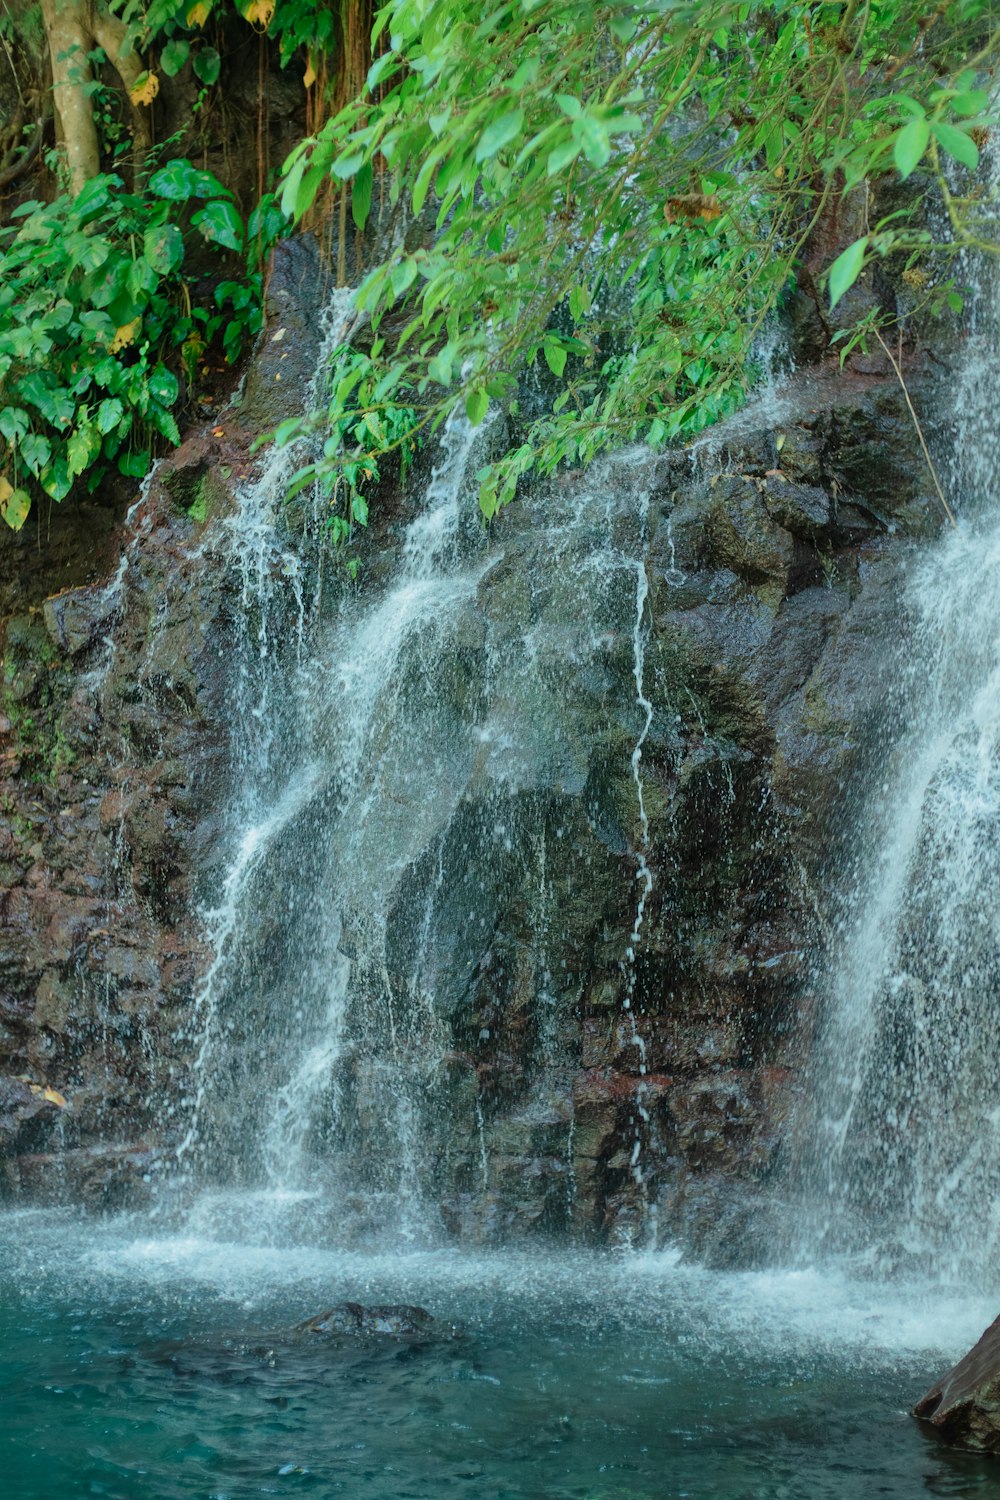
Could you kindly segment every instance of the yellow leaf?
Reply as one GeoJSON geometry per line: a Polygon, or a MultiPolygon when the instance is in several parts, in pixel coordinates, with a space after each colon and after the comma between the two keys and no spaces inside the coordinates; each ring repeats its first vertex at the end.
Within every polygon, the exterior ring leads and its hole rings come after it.
{"type": "Polygon", "coordinates": [[[273,17],[275,8],[275,0],[251,0],[244,14],[247,21],[261,31],[266,31],[273,17]]]}
{"type": "Polygon", "coordinates": [[[145,71],[140,73],[129,92],[129,96],[133,104],[137,106],[150,106],[158,94],[159,90],[159,79],[157,73],[145,71]]]}
{"type": "Polygon", "coordinates": [[[307,65],[303,79],[304,85],[307,89],[315,83],[317,76],[313,63],[311,54],[307,61],[307,65]]]}
{"type": "Polygon", "coordinates": [[[20,488],[15,489],[4,476],[0,474],[0,516],[12,530],[17,531],[22,527],[30,509],[30,496],[26,490],[20,488]]]}
{"type": "Polygon", "coordinates": [[[683,220],[703,220],[709,223],[722,215],[722,207],[717,196],[691,192],[668,198],[664,207],[664,216],[669,224],[683,220]]]}
{"type": "Polygon", "coordinates": [[[211,9],[210,0],[199,0],[187,11],[185,19],[187,27],[203,27],[209,16],[211,9]]]}
{"type": "Polygon", "coordinates": [[[141,327],[141,317],[138,316],[130,322],[117,328],[114,338],[110,346],[110,353],[116,353],[134,343],[141,327]]]}
{"type": "Polygon", "coordinates": [[[66,1107],[67,1103],[66,1099],[57,1091],[49,1087],[45,1087],[42,1091],[42,1097],[47,1101],[62,1108],[66,1107]]]}

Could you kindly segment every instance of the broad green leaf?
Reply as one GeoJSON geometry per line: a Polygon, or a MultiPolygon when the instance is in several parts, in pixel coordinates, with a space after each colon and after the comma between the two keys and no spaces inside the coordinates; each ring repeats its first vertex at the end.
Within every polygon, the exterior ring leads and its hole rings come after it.
{"type": "Polygon", "coordinates": [[[124,414],[124,409],[121,401],[117,398],[106,398],[99,405],[96,415],[96,423],[100,433],[106,435],[116,429],[124,414]]]}
{"type": "Polygon", "coordinates": [[[67,475],[70,480],[75,479],[85,471],[89,464],[94,450],[94,440],[99,447],[100,435],[94,428],[82,426],[71,432],[66,444],[67,475]]]}
{"type": "Polygon", "coordinates": [[[145,477],[150,465],[150,452],[142,450],[138,451],[130,451],[121,455],[118,460],[119,471],[126,476],[141,479],[145,477]]]}
{"type": "Polygon", "coordinates": [[[184,252],[183,237],[179,228],[172,224],[162,224],[148,229],[144,235],[143,248],[144,258],[160,276],[169,274],[182,263],[184,252]]]}
{"type": "Polygon", "coordinates": [[[172,406],[177,399],[179,392],[179,386],[176,376],[162,363],[157,365],[149,377],[148,383],[150,393],[157,402],[164,406],[172,406]]]}
{"type": "Polygon", "coordinates": [[[207,86],[211,86],[218,82],[221,71],[221,56],[214,47],[202,47],[196,53],[192,64],[195,75],[207,86]]]}
{"type": "Polygon", "coordinates": [[[183,201],[192,196],[193,184],[193,175],[190,163],[179,159],[154,172],[149,179],[149,188],[156,195],[172,201],[183,201]]]}
{"type": "Polygon", "coordinates": [[[893,148],[894,161],[901,176],[905,179],[912,173],[922,160],[930,139],[930,124],[926,118],[916,118],[900,130],[895,137],[893,148]]]}
{"type": "Polygon", "coordinates": [[[21,441],[19,447],[20,455],[33,475],[37,477],[50,460],[52,450],[50,441],[41,434],[29,433],[21,441]]]}
{"type": "Polygon", "coordinates": [[[975,170],[979,161],[979,152],[975,142],[965,131],[944,122],[935,122],[932,127],[934,137],[942,148],[957,161],[971,170],[975,170]]]}
{"type": "Polygon", "coordinates": [[[160,64],[165,74],[169,77],[174,77],[183,67],[187,61],[190,54],[190,43],[182,38],[177,38],[168,42],[163,48],[160,54],[160,64]]]}
{"type": "Polygon", "coordinates": [[[20,408],[7,406],[0,411],[0,433],[9,443],[14,444],[28,433],[30,422],[27,412],[20,408]]]}
{"type": "Polygon", "coordinates": [[[862,270],[868,245],[868,237],[866,236],[855,241],[842,252],[831,265],[829,273],[829,294],[831,308],[835,307],[841,299],[856,281],[862,270]]]}
{"type": "Polygon", "coordinates": [[[70,473],[66,458],[57,452],[49,466],[44,469],[39,476],[39,481],[45,493],[58,503],[68,495],[72,487],[73,477],[70,473]]]}
{"type": "Polygon", "coordinates": [[[204,208],[193,215],[191,221],[193,227],[199,230],[206,240],[235,251],[241,251],[243,247],[243,224],[239,213],[231,203],[223,199],[217,199],[206,204],[204,208]]]}
{"type": "Polygon", "coordinates": [[[0,476],[0,515],[8,526],[15,531],[20,530],[30,510],[30,494],[22,488],[14,488],[4,476],[0,476]]]}
{"type": "Polygon", "coordinates": [[[517,137],[521,130],[524,119],[524,110],[519,108],[504,114],[489,124],[483,133],[476,148],[475,157],[476,162],[482,162],[495,156],[499,150],[517,137]]]}

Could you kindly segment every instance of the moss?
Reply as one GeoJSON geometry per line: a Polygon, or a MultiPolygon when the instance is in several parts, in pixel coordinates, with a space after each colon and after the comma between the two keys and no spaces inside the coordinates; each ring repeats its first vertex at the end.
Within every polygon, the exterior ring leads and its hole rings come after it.
{"type": "Polygon", "coordinates": [[[13,616],[7,623],[5,634],[5,659],[3,683],[0,692],[0,711],[9,722],[13,747],[19,759],[26,763],[27,776],[33,781],[54,783],[57,777],[73,763],[76,757],[59,720],[66,675],[61,671],[59,654],[43,624],[33,615],[13,616]]]}

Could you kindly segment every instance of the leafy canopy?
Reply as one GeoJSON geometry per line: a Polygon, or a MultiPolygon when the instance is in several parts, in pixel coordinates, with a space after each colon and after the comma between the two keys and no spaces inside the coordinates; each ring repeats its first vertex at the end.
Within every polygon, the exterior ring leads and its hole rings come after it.
{"type": "MultiPolygon", "coordinates": [[[[212,306],[192,305],[183,279],[187,237],[194,236],[230,252],[243,250],[244,226],[227,190],[212,174],[177,159],[153,172],[144,190],[129,194],[116,173],[94,177],[76,197],[62,195],[49,205],[31,200],[15,210],[14,223],[0,231],[0,516],[15,530],[22,526],[38,493],[61,502],[80,479],[93,491],[111,467],[138,479],[147,472],[156,440],[180,441],[173,409],[181,392],[179,377],[217,332],[230,355],[235,356],[244,337],[260,327],[259,271],[239,281],[219,281],[212,306]],[[187,236],[176,220],[181,209],[189,210],[187,236]]],[[[258,225],[250,223],[251,255],[259,245],[258,225]]]]}
{"type": "MultiPolygon", "coordinates": [[[[421,224],[362,283],[355,302],[372,329],[367,347],[340,351],[327,419],[332,431],[364,434],[352,448],[332,445],[310,471],[336,495],[346,466],[372,461],[463,402],[470,421],[481,422],[491,400],[504,403],[511,417],[509,449],[481,473],[480,503],[487,518],[513,497],[520,476],[590,459],[606,445],[640,439],[655,446],[684,438],[736,408],[752,380],[755,338],[787,288],[809,238],[836,197],[885,172],[908,176],[923,163],[948,193],[942,155],[961,173],[974,169],[988,101],[978,82],[998,42],[985,0],[643,0],[628,6],[592,0],[506,0],[485,9],[477,0],[388,0],[377,17],[368,87],[286,161],[281,207],[298,221],[329,179],[349,185],[355,223],[368,224],[377,173],[397,224],[413,215],[421,224]]],[[[829,268],[829,300],[839,302],[874,255],[926,253],[931,236],[898,213],[859,237],[829,268]]],[[[957,298],[945,273],[931,287],[936,306],[957,298]]]]}

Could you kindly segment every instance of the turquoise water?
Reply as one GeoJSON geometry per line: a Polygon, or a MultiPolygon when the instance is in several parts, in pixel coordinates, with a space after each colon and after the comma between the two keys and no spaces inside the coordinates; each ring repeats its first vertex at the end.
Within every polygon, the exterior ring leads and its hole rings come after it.
{"type": "Polygon", "coordinates": [[[371,1255],[180,1236],[131,1219],[99,1223],[32,1210],[0,1217],[0,1382],[3,1390],[0,1491],[5,1500],[50,1500],[100,1496],[123,1500],[245,1500],[258,1496],[356,1497],[360,1500],[767,1500],[911,1500],[920,1496],[1000,1496],[1000,1464],[943,1450],[906,1416],[906,1409],[948,1362],[972,1342],[996,1309],[928,1287],[881,1286],[837,1272],[711,1273],[681,1266],[672,1256],[494,1255],[440,1251],[371,1255]],[[443,1324],[442,1337],[423,1346],[310,1346],[283,1342],[274,1331],[348,1298],[421,1303],[443,1324]]]}

